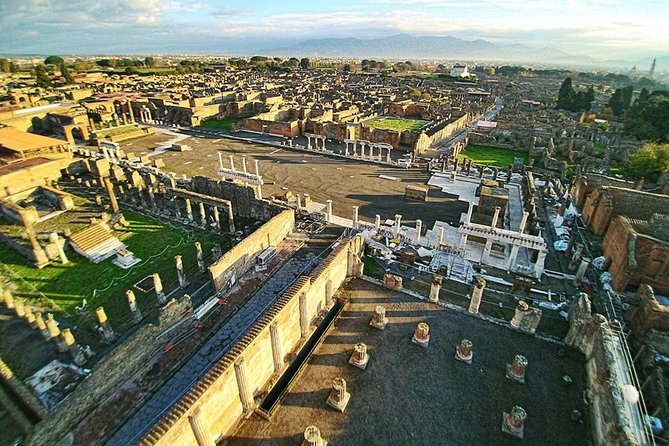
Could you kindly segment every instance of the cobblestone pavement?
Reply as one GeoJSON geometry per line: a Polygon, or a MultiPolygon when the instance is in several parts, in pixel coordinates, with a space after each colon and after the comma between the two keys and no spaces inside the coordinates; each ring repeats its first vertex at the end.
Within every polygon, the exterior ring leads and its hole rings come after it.
{"type": "Polygon", "coordinates": [[[198,351],[151,397],[143,405],[124,425],[109,438],[105,444],[109,446],[124,446],[135,444],[147,430],[151,428],[188,389],[219,359],[233,346],[236,341],[259,317],[267,309],[281,296],[282,292],[294,282],[300,275],[310,273],[319,263],[314,260],[325,257],[330,251],[328,245],[334,240],[326,234],[318,239],[309,241],[288,260],[230,319],[222,328],[200,347],[198,351]]]}

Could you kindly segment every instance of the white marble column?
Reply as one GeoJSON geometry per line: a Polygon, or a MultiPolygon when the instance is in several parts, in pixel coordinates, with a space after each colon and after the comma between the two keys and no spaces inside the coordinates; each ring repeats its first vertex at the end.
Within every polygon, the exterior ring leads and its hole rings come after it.
{"type": "Polygon", "coordinates": [[[420,243],[422,228],[422,220],[418,219],[416,221],[416,233],[414,243],[418,245],[420,243]]]}
{"type": "Polygon", "coordinates": [[[326,200],[326,221],[327,223],[331,223],[332,221],[332,200],[326,200]]]}

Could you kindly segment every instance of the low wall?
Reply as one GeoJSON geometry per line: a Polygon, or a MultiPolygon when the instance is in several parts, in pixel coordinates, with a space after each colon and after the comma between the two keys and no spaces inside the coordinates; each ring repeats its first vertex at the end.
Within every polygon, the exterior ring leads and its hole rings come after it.
{"type": "Polygon", "coordinates": [[[228,251],[217,261],[209,267],[209,273],[216,290],[219,291],[232,283],[254,264],[256,258],[262,251],[271,246],[275,246],[282,241],[291,233],[295,225],[294,210],[285,210],[273,217],[259,228],[228,251]]]}
{"type": "Polygon", "coordinates": [[[309,326],[309,334],[316,328],[311,324],[321,310],[327,307],[335,291],[346,280],[349,261],[360,254],[364,244],[360,236],[342,243],[330,253],[309,276],[301,276],[234,346],[200,380],[146,435],[139,444],[145,446],[153,445],[160,446],[198,446],[190,425],[189,416],[196,416],[211,435],[212,442],[234,432],[244,413],[238,382],[238,374],[244,374],[247,385],[254,398],[268,391],[274,378],[289,365],[287,359],[299,350],[309,336],[302,336],[300,325],[300,308],[302,304],[309,326]],[[273,361],[272,325],[281,348],[283,365],[279,372],[275,373],[273,361]],[[236,371],[236,365],[241,363],[245,371],[236,371]]]}

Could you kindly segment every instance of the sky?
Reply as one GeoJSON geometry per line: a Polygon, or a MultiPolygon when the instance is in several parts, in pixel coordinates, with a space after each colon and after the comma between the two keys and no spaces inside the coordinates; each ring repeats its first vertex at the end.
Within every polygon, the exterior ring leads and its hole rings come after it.
{"type": "Polygon", "coordinates": [[[469,40],[483,39],[500,44],[521,44],[538,48],[550,47],[578,55],[586,55],[599,59],[635,59],[669,54],[669,0],[661,0],[357,0],[322,1],[318,0],[256,0],[234,1],[199,0],[0,0],[0,54],[217,54],[254,53],[258,50],[278,48],[311,38],[338,37],[375,38],[401,33],[416,35],[449,35],[469,40]]]}

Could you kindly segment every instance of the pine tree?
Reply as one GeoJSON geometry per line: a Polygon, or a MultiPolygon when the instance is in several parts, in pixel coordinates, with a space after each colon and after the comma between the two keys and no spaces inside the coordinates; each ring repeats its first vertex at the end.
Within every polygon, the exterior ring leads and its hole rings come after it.
{"type": "Polygon", "coordinates": [[[60,67],[61,76],[65,79],[65,83],[69,85],[70,84],[74,84],[74,80],[68,70],[64,62],[61,62],[60,67]]]}
{"type": "Polygon", "coordinates": [[[573,87],[571,78],[567,77],[563,82],[559,91],[557,103],[557,109],[573,110],[575,105],[576,99],[576,93],[573,87]]]}

